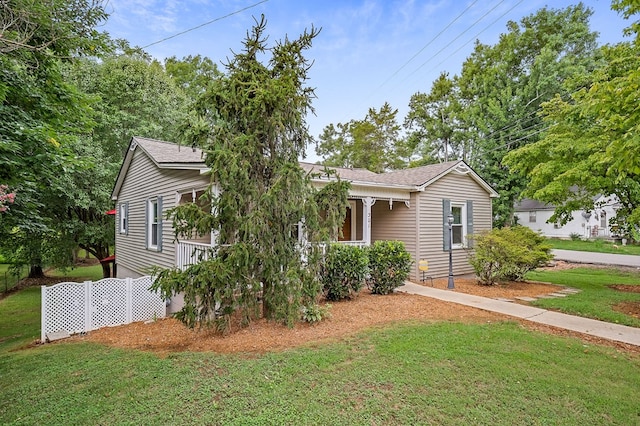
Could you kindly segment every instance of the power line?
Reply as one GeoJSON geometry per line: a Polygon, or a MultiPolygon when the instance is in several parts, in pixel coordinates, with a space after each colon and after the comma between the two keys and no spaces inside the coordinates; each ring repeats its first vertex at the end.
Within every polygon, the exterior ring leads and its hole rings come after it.
{"type": "Polygon", "coordinates": [[[474,0],[470,5],[457,16],[446,26],[428,42],[416,53],[401,66],[389,77],[375,90],[377,90],[381,88],[394,77],[430,45],[452,25],[470,9],[473,7],[478,0],[474,0]]]}
{"type": "Polygon", "coordinates": [[[464,34],[470,30],[500,5],[505,1],[501,0],[488,11],[474,22],[474,23],[457,36],[441,49],[433,55],[426,61],[424,62],[404,79],[403,81],[406,81],[406,79],[413,75],[425,65],[447,48],[454,42],[464,35],[464,34]]]}
{"type": "Polygon", "coordinates": [[[465,43],[435,66],[434,69],[441,65],[447,60],[460,51],[460,50],[471,42],[477,39],[477,37],[492,26],[498,21],[522,3],[525,0],[521,0],[513,6],[497,18],[482,30],[475,35],[465,43]]]}
{"type": "Polygon", "coordinates": [[[141,47],[141,49],[145,49],[149,47],[166,41],[187,33],[221,20],[235,15],[264,3],[268,2],[270,0],[263,0],[258,2],[238,10],[196,26],[180,32],[157,41],[141,47]]]}

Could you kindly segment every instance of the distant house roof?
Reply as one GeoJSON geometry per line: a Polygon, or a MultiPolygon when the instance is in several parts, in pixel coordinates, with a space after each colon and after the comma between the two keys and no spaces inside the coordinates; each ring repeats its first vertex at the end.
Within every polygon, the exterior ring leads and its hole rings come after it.
{"type": "MultiPolygon", "coordinates": [[[[401,189],[405,191],[422,191],[429,185],[450,173],[467,174],[489,193],[490,197],[498,197],[497,192],[489,185],[462,160],[453,161],[394,171],[379,174],[362,168],[327,167],[335,172],[340,178],[356,184],[401,189]]],[[[111,198],[116,199],[136,149],[142,149],[158,168],[171,169],[191,169],[204,171],[208,169],[204,159],[204,154],[201,149],[182,146],[169,142],[139,137],[133,137],[115,183],[111,198]]],[[[326,166],[303,162],[299,162],[300,166],[307,172],[313,172],[322,173],[326,166]]],[[[320,176],[315,180],[324,181],[332,179],[332,177],[320,176]]]]}
{"type": "Polygon", "coordinates": [[[516,212],[521,211],[544,210],[554,210],[555,206],[535,200],[531,199],[527,199],[525,198],[516,203],[515,208],[514,208],[516,212]]]}

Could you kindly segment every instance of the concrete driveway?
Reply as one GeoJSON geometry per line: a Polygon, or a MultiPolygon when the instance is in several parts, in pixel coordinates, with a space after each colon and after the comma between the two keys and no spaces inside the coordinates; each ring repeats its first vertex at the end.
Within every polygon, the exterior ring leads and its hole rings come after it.
{"type": "Polygon", "coordinates": [[[552,252],[556,260],[561,260],[570,262],[596,264],[606,265],[625,266],[640,268],[640,256],[635,255],[615,254],[589,252],[562,250],[554,249],[552,252]]]}

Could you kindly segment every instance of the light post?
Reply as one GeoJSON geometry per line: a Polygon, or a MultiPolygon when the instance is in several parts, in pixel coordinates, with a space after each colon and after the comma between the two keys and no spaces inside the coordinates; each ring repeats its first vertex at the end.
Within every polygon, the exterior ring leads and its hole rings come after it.
{"type": "Polygon", "coordinates": [[[453,289],[455,288],[453,276],[452,257],[452,252],[453,238],[452,227],[454,218],[451,212],[450,212],[447,219],[448,224],[449,228],[449,272],[447,289],[453,289]]]}

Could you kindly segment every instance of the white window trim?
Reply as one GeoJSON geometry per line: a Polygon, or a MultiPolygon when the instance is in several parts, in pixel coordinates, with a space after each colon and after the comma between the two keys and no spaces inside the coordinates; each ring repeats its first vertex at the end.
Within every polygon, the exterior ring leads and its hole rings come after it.
{"type": "Polygon", "coordinates": [[[128,234],[128,212],[127,203],[120,203],[118,207],[119,221],[120,226],[119,227],[119,233],[122,234],[128,234]]]}
{"type": "Polygon", "coordinates": [[[451,201],[451,206],[452,212],[454,207],[458,207],[461,208],[461,224],[456,226],[462,226],[462,243],[452,243],[452,249],[461,249],[466,248],[467,242],[467,210],[466,203],[462,203],[456,202],[451,201]]]}
{"type": "Polygon", "coordinates": [[[155,234],[156,240],[158,237],[158,232],[153,232],[153,225],[159,226],[160,222],[158,217],[161,213],[158,208],[158,198],[154,197],[147,200],[147,234],[147,248],[154,250],[158,250],[158,240],[155,245],[152,242],[155,234]],[[154,218],[152,217],[153,207],[154,203],[156,207],[155,209],[157,213],[154,218]]]}

